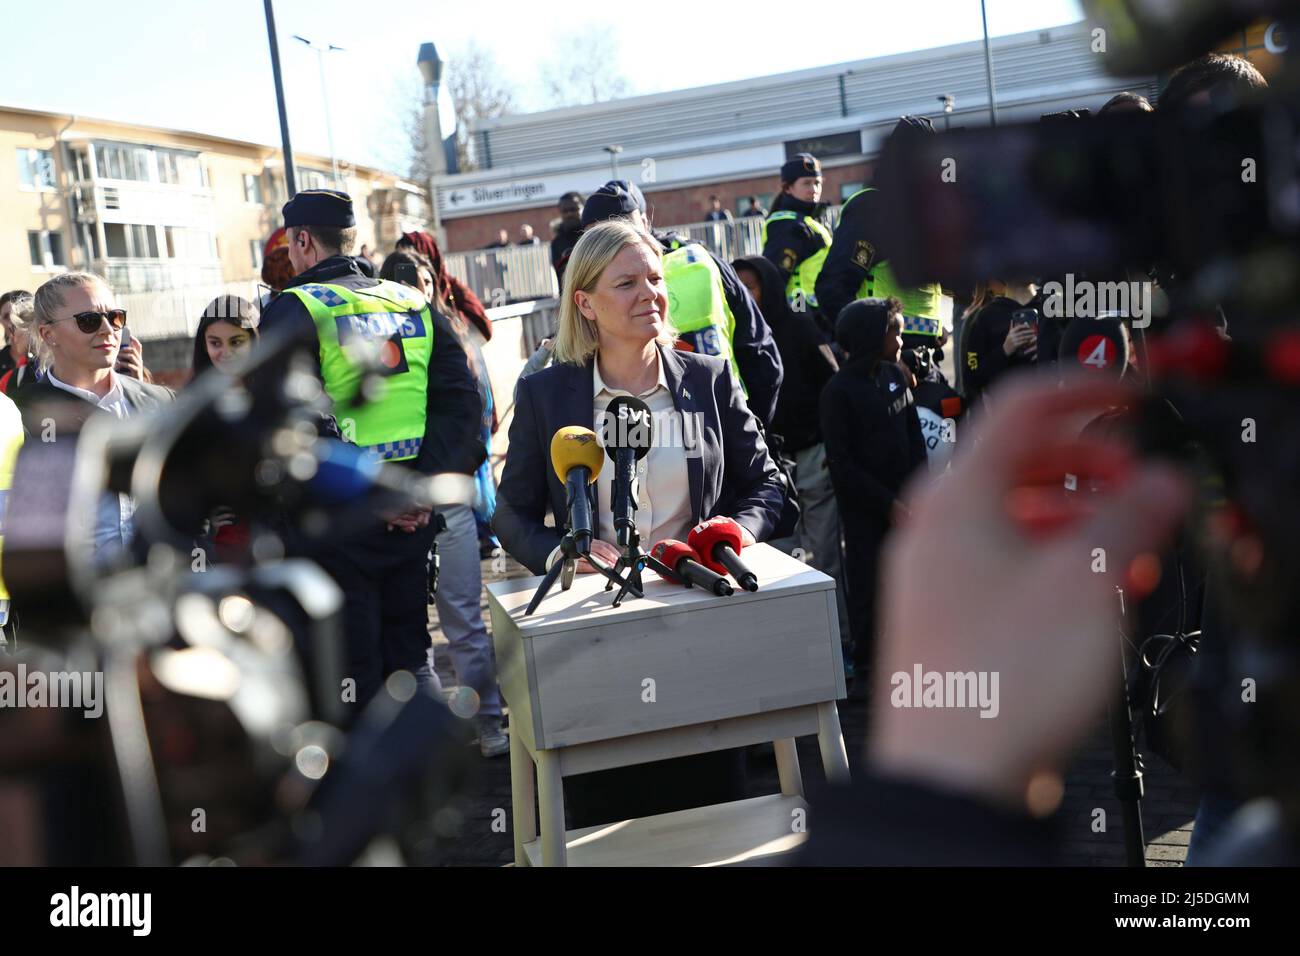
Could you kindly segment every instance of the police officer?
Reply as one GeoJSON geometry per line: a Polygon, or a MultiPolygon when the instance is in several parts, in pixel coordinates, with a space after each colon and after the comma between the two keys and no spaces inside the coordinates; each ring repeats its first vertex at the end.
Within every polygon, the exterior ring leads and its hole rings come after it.
{"type": "MultiPolygon", "coordinates": [[[[936,283],[910,288],[899,283],[891,270],[884,247],[888,234],[888,224],[883,221],[880,194],[871,186],[854,193],[844,203],[834,237],[816,281],[817,300],[824,313],[833,319],[849,302],[864,298],[898,298],[903,308],[903,335],[905,347],[938,349],[947,338],[941,311],[942,289],[936,283]]],[[[935,132],[928,117],[902,116],[890,136],[926,134],[935,132]]]]}
{"type": "MultiPolygon", "coordinates": [[[[809,153],[798,153],[780,168],[781,190],[762,226],[762,255],[779,268],[786,283],[787,299],[797,313],[820,312],[816,282],[832,242],[832,235],[820,219],[826,207],[820,200],[823,180],[820,162],[809,153]]],[[[831,321],[837,313],[824,313],[831,321]]]]}
{"type": "MultiPolygon", "coordinates": [[[[476,434],[481,414],[480,398],[462,346],[446,320],[417,293],[398,283],[370,278],[350,254],[357,238],[352,200],[346,193],[329,190],[301,191],[282,208],[295,277],[262,314],[261,343],[265,349],[289,335],[304,344],[332,401],[342,439],[365,447],[382,460],[426,474],[450,472],[472,475],[484,456],[476,434]],[[385,387],[369,401],[352,406],[366,370],[357,361],[360,353],[374,355],[385,387]]],[[[344,590],[350,677],[354,678],[357,713],[391,673],[407,669],[423,682],[437,682],[425,658],[430,639],[427,627],[428,560],[436,526],[428,510],[413,508],[376,517],[372,525],[354,539],[329,543],[311,555],[344,590]]]]}
{"type": "Polygon", "coordinates": [[[582,213],[583,228],[610,218],[625,218],[651,233],[664,250],[663,268],[669,303],[668,318],[679,337],[679,345],[699,353],[726,357],[736,372],[750,408],[767,430],[774,416],[783,373],[781,358],[767,322],[732,266],[689,237],[649,230],[644,197],[636,185],[624,180],[609,181],[588,198],[582,213]]]}

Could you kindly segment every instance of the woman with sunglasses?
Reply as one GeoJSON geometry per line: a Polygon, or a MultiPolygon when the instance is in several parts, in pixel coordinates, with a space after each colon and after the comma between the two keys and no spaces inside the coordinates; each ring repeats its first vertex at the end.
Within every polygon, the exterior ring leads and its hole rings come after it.
{"type": "MultiPolygon", "coordinates": [[[[16,395],[28,435],[37,439],[58,441],[64,434],[74,434],[89,416],[101,410],[122,419],[163,406],[175,397],[169,388],[145,383],[115,370],[121,344],[121,330],[126,324],[126,311],[117,307],[113,293],[103,279],[90,273],[72,272],[56,276],[39,287],[33,299],[32,340],[43,377],[16,395]]],[[[96,560],[106,560],[130,547],[134,533],[131,518],[135,506],[126,495],[106,495],[98,514],[94,532],[96,560]]]]}

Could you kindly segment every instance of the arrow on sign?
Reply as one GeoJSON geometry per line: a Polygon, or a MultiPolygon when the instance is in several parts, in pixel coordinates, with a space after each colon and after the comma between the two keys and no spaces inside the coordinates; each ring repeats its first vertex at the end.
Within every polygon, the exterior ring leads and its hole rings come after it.
{"type": "Polygon", "coordinates": [[[448,197],[449,201],[454,205],[458,204],[464,201],[464,195],[458,191],[452,191],[448,197]]]}

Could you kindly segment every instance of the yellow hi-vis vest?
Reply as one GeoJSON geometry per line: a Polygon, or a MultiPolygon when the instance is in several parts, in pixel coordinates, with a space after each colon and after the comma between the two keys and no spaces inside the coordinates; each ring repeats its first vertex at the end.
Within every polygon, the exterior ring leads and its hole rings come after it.
{"type": "Polygon", "coordinates": [[[418,457],[425,429],[429,367],[434,335],[430,306],[417,292],[397,282],[383,281],[373,287],[357,290],[334,284],[309,284],[288,288],[284,293],[295,295],[306,307],[317,329],[323,383],[337,409],[335,413],[344,436],[382,460],[397,461],[418,457]],[[347,405],[355,399],[366,367],[378,367],[386,387],[381,396],[351,408],[347,405]]]}
{"type": "MultiPolygon", "coordinates": [[[[17,455],[24,441],[24,433],[21,415],[13,401],[4,394],[0,394],[0,559],[3,554],[3,541],[5,520],[9,494],[12,484],[17,455]]],[[[6,624],[9,614],[9,596],[2,577],[2,561],[0,561],[0,625],[6,624]]]]}
{"type": "Polygon", "coordinates": [[[696,351],[702,354],[719,355],[725,358],[743,387],[735,361],[733,344],[735,319],[727,301],[721,273],[713,259],[704,248],[695,243],[682,244],[673,239],[673,248],[663,256],[664,278],[669,302],[668,321],[677,333],[701,333],[695,337],[696,351]]]}
{"type": "MultiPolygon", "coordinates": [[[[815,284],[832,243],[832,233],[814,216],[804,215],[802,220],[812,232],[822,238],[823,244],[820,249],[800,262],[790,275],[786,290],[787,300],[794,306],[800,299],[814,310],[817,306],[815,284]]],[[[761,243],[765,249],[767,243],[767,231],[770,223],[783,220],[797,220],[801,217],[794,211],[785,210],[773,213],[764,220],[761,231],[761,243]]]]}
{"type": "MultiPolygon", "coordinates": [[[[898,298],[902,305],[904,334],[928,335],[938,339],[943,329],[941,306],[942,289],[938,284],[930,284],[918,287],[902,286],[894,276],[888,262],[882,261],[873,264],[866,278],[859,287],[856,298],[898,298]]],[[[850,196],[845,205],[861,194],[873,191],[873,187],[866,187],[850,196]]]]}

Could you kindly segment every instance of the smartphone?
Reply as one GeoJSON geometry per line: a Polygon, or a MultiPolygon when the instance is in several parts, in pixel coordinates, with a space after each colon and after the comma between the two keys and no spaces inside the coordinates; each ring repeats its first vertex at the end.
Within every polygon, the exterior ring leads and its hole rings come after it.
{"type": "Polygon", "coordinates": [[[418,268],[417,264],[413,262],[400,261],[395,264],[394,279],[398,282],[413,288],[418,288],[418,268]]]}
{"type": "Polygon", "coordinates": [[[132,337],[129,327],[124,326],[121,331],[120,337],[119,358],[115,370],[120,373],[130,375],[132,373],[123,367],[121,360],[121,354],[130,347],[132,337]]]}
{"type": "Polygon", "coordinates": [[[1039,315],[1036,309],[1028,308],[1014,311],[1011,316],[1010,322],[1013,327],[1019,325],[1026,325],[1032,328],[1037,332],[1039,320],[1039,315]]]}

